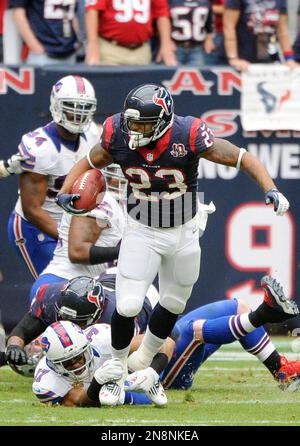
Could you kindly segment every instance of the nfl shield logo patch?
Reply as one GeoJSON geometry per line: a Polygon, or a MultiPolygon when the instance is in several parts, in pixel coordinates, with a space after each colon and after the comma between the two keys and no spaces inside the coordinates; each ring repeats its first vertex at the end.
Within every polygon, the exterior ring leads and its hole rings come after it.
{"type": "Polygon", "coordinates": [[[146,155],[147,161],[152,162],[153,160],[153,154],[151,153],[147,153],[147,157],[146,155]]]}

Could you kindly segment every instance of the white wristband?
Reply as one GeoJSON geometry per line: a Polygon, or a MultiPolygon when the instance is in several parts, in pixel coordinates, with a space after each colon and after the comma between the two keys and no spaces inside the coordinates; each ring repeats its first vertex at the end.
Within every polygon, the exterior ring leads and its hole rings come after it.
{"type": "Polygon", "coordinates": [[[237,171],[238,170],[240,170],[241,161],[244,154],[247,152],[245,148],[240,148],[240,150],[236,166],[237,171]]]}
{"type": "Polygon", "coordinates": [[[90,156],[90,151],[89,151],[86,156],[87,156],[87,160],[91,167],[92,168],[100,170],[96,167],[95,167],[91,161],[90,156]]]}

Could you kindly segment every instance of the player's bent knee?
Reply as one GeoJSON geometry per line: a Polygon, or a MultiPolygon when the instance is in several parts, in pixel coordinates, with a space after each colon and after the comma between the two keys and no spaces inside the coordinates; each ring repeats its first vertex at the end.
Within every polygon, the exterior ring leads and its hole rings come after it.
{"type": "Polygon", "coordinates": [[[186,305],[186,301],[183,301],[172,298],[165,297],[160,300],[161,307],[162,306],[169,311],[174,314],[182,314],[184,310],[186,305]]]}
{"type": "Polygon", "coordinates": [[[205,320],[195,320],[193,324],[194,338],[196,341],[203,342],[203,336],[202,332],[203,330],[203,326],[205,322],[205,320]]]}
{"type": "Polygon", "coordinates": [[[238,299],[237,314],[247,313],[247,312],[251,311],[251,309],[247,303],[246,303],[242,300],[238,299]]]}
{"type": "Polygon", "coordinates": [[[143,300],[142,302],[138,302],[137,300],[132,298],[128,298],[123,300],[116,305],[117,311],[121,316],[128,317],[134,317],[138,315],[141,310],[143,306],[143,300]]]}

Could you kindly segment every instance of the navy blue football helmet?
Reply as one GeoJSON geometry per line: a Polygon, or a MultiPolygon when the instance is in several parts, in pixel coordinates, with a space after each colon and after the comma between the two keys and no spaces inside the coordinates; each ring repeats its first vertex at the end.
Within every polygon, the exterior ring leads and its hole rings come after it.
{"type": "Polygon", "coordinates": [[[80,327],[85,328],[95,323],[100,317],[103,311],[105,303],[105,297],[102,285],[100,281],[86,276],[79,276],[69,281],[62,289],[60,299],[55,304],[55,308],[57,316],[57,320],[68,320],[77,323],[80,327]]]}
{"type": "Polygon", "coordinates": [[[129,147],[133,150],[139,147],[143,147],[156,140],[162,137],[173,124],[174,114],[174,105],[172,97],[168,90],[164,86],[153,84],[142,84],[129,92],[125,100],[121,117],[121,127],[123,132],[129,136],[129,147]],[[145,123],[154,123],[150,132],[146,133],[130,130],[132,122],[145,123]]]}

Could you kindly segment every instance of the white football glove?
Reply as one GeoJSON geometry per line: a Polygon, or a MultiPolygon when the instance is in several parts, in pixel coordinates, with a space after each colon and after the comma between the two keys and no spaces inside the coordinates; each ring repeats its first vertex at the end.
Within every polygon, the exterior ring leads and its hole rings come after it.
{"type": "Polygon", "coordinates": [[[113,358],[115,359],[110,359],[105,362],[102,366],[95,370],[94,377],[99,384],[102,385],[108,382],[115,381],[116,381],[122,378],[123,372],[123,366],[121,362],[118,358],[113,358]]]}
{"type": "Polygon", "coordinates": [[[28,160],[30,158],[28,156],[24,156],[19,153],[12,155],[10,158],[5,161],[4,160],[0,160],[0,177],[6,177],[12,174],[20,174],[24,172],[24,170],[21,165],[21,162],[24,161],[28,160]]]}
{"type": "Polygon", "coordinates": [[[276,189],[272,189],[265,193],[265,202],[267,205],[271,203],[274,205],[274,210],[277,216],[283,216],[288,210],[290,206],[289,202],[282,193],[281,193],[276,189]]]}
{"type": "Polygon", "coordinates": [[[152,388],[153,387],[156,381],[159,380],[159,376],[157,372],[151,367],[149,367],[146,369],[137,371],[131,374],[126,378],[125,385],[125,389],[129,391],[137,390],[141,390],[145,392],[152,388]]]}

